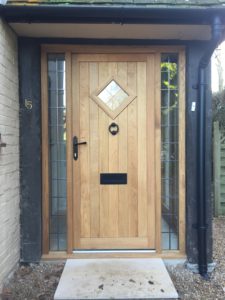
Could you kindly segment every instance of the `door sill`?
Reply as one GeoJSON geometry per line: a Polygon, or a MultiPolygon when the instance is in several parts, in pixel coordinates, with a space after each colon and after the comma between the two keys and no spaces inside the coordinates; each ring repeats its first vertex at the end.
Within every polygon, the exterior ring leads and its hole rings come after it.
{"type": "Polygon", "coordinates": [[[186,254],[182,252],[178,251],[164,251],[160,253],[147,251],[148,252],[138,251],[135,252],[133,251],[128,252],[126,251],[114,252],[116,251],[108,252],[107,251],[101,252],[96,252],[88,251],[84,253],[83,251],[73,253],[69,253],[61,251],[58,251],[54,252],[50,252],[47,254],[43,254],[41,258],[42,261],[48,261],[72,259],[89,259],[100,258],[98,259],[105,258],[153,258],[182,259],[186,259],[186,254]]]}
{"type": "Polygon", "coordinates": [[[94,253],[92,254],[97,253],[95,254],[100,253],[107,253],[105,254],[110,253],[156,253],[156,250],[145,249],[141,250],[143,249],[127,250],[126,249],[120,250],[104,250],[106,249],[100,250],[90,250],[92,249],[86,250],[75,250],[77,249],[73,250],[73,253],[76,254],[77,252],[77,254],[81,253],[79,254],[88,253],[86,254],[94,253]]]}

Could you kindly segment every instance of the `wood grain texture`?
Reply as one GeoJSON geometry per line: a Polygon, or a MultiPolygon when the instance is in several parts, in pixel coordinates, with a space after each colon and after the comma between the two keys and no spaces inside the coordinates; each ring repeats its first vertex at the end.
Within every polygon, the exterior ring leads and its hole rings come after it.
{"type": "Polygon", "coordinates": [[[94,259],[99,258],[97,259],[106,258],[155,258],[176,259],[182,259],[186,260],[187,256],[182,253],[178,251],[166,251],[162,253],[152,252],[130,252],[126,251],[120,252],[106,252],[108,251],[98,253],[90,251],[87,253],[88,252],[83,253],[79,252],[71,254],[67,254],[66,252],[62,252],[58,251],[56,252],[49,252],[49,254],[42,255],[42,261],[50,260],[54,261],[61,259],[94,259]]]}
{"type": "Polygon", "coordinates": [[[113,238],[95,238],[89,239],[81,238],[80,245],[81,243],[81,248],[86,249],[137,249],[146,249],[148,246],[148,239],[147,237],[139,238],[140,237],[132,238],[127,238],[123,237],[121,238],[115,237],[111,237],[113,238]]]}
{"type": "Polygon", "coordinates": [[[147,62],[147,95],[147,139],[146,137],[147,143],[147,192],[148,202],[147,209],[151,214],[149,213],[147,222],[148,223],[149,247],[155,243],[156,235],[157,235],[156,228],[155,223],[156,225],[156,195],[155,191],[156,187],[155,185],[156,177],[155,163],[156,165],[155,146],[152,144],[155,143],[155,100],[156,102],[155,93],[155,64],[154,55],[148,55],[147,62]],[[154,160],[151,158],[155,158],[154,160]]]}
{"type": "Polygon", "coordinates": [[[138,117],[138,149],[137,147],[138,155],[138,236],[143,237],[147,235],[147,176],[147,147],[146,143],[147,139],[146,132],[147,123],[146,106],[147,99],[146,88],[147,90],[146,83],[147,85],[146,76],[146,62],[137,62],[137,95],[138,103],[137,107],[138,111],[137,113],[138,117]]]}
{"type": "MultiPolygon", "coordinates": [[[[129,106],[127,112],[128,116],[127,118],[128,126],[128,151],[127,155],[128,159],[128,175],[129,173],[128,187],[129,221],[129,236],[138,236],[138,163],[137,165],[138,159],[138,120],[137,113],[138,101],[137,97],[129,106]]],[[[133,63],[128,63],[128,86],[133,89],[134,93],[137,95],[137,62],[133,63]]]]}
{"type": "MultiPolygon", "coordinates": [[[[109,209],[108,230],[109,230],[108,235],[110,237],[118,237],[118,211],[119,213],[118,204],[118,185],[109,185],[108,187],[109,199],[109,209]]],[[[116,173],[118,172],[119,162],[119,135],[114,135],[116,136],[111,135],[108,130],[108,137],[109,145],[108,150],[109,150],[108,154],[109,166],[109,173],[116,173]]],[[[117,69],[118,67],[117,62],[111,62],[107,63],[109,77],[114,76],[117,74],[117,69]]],[[[112,120],[109,116],[108,123],[108,128],[112,122],[112,120]]],[[[118,118],[114,119],[114,123],[118,123],[118,118]]]]}
{"type": "Polygon", "coordinates": [[[90,237],[91,228],[90,219],[91,219],[90,212],[90,178],[89,173],[90,169],[89,160],[89,129],[90,123],[89,125],[90,120],[89,115],[89,103],[90,105],[89,96],[89,67],[88,62],[79,62],[79,72],[80,70],[79,79],[80,90],[79,97],[79,105],[80,109],[79,111],[80,129],[78,137],[78,141],[86,141],[87,145],[78,146],[79,151],[80,169],[80,176],[81,178],[80,183],[81,195],[80,193],[81,213],[81,237],[90,237]]]}
{"type": "Polygon", "coordinates": [[[161,209],[161,70],[160,66],[161,62],[161,57],[160,53],[159,53],[155,55],[155,79],[154,77],[155,83],[155,90],[154,88],[155,94],[155,194],[156,216],[156,225],[155,223],[156,229],[156,249],[158,253],[161,253],[161,214],[162,216],[161,209]]]}
{"type": "Polygon", "coordinates": [[[185,200],[186,189],[185,166],[185,111],[185,68],[186,64],[185,57],[185,51],[183,50],[179,52],[179,250],[183,253],[185,253],[185,247],[186,249],[185,240],[185,200]]]}
{"type": "MultiPolygon", "coordinates": [[[[100,212],[99,189],[99,154],[98,156],[99,150],[99,125],[98,106],[94,101],[90,99],[90,146],[89,150],[90,164],[90,194],[91,216],[91,237],[100,237],[100,212]]],[[[92,93],[94,89],[98,86],[98,63],[89,63],[89,75],[90,89],[90,93],[92,93]]]]}
{"type": "Polygon", "coordinates": [[[67,253],[72,253],[73,247],[73,178],[72,167],[73,163],[72,142],[72,138],[71,138],[73,134],[72,129],[72,90],[71,86],[72,82],[72,66],[71,53],[67,51],[65,55],[66,67],[66,139],[67,143],[66,148],[67,172],[67,253]]]}
{"type": "MultiPolygon", "coordinates": [[[[125,237],[129,236],[129,207],[128,190],[128,186],[126,185],[120,185],[118,188],[118,236],[121,237],[125,237]]],[[[127,156],[128,150],[128,138],[127,134],[128,130],[127,115],[127,109],[125,109],[118,118],[118,122],[120,127],[120,133],[121,133],[118,137],[119,139],[118,144],[119,142],[118,165],[118,172],[121,173],[128,173],[128,160],[127,156]]],[[[129,182],[129,177],[128,180],[129,182]]]]}
{"type": "Polygon", "coordinates": [[[80,54],[79,57],[79,61],[100,62],[98,61],[105,62],[111,62],[115,64],[115,62],[120,62],[123,64],[127,62],[134,61],[134,62],[139,61],[146,61],[146,55],[136,53],[135,55],[130,54],[109,54],[111,55],[105,54],[97,54],[93,56],[92,54],[80,54]]]}
{"type": "MultiPolygon", "coordinates": [[[[100,137],[99,146],[99,173],[109,173],[109,141],[108,130],[109,118],[103,110],[99,106],[99,133],[100,137]]],[[[109,218],[109,191],[108,186],[100,185],[100,237],[107,237],[109,234],[109,230],[107,222],[109,218]]],[[[107,63],[100,61],[98,70],[99,72],[99,85],[103,83],[105,79],[109,77],[109,72],[107,63]]]]}
{"type": "MultiPolygon", "coordinates": [[[[73,225],[73,229],[74,237],[73,241],[75,249],[79,247],[81,226],[80,201],[81,194],[80,191],[80,160],[73,160],[73,225]]],[[[79,113],[80,109],[79,98],[80,91],[79,78],[79,64],[76,56],[72,55],[72,109],[73,107],[72,115],[73,113],[72,120],[72,124],[73,136],[79,137],[80,131],[79,113]]]]}
{"type": "MultiPolygon", "coordinates": [[[[80,200],[80,228],[81,232],[76,234],[80,239],[75,248],[93,249],[97,244],[101,249],[118,248],[129,248],[134,249],[138,248],[138,240],[141,248],[154,248],[154,234],[149,240],[149,231],[155,231],[155,225],[150,229],[148,220],[152,220],[151,216],[154,212],[154,205],[148,214],[149,200],[147,186],[147,81],[147,56],[144,55],[145,61],[132,61],[126,62],[126,55],[122,56],[124,61],[120,60],[121,56],[114,55],[106,61],[106,55],[86,56],[91,62],[84,60],[85,54],[80,60],[80,55],[77,55],[79,90],[78,96],[79,106],[79,135],[83,139],[89,141],[87,147],[83,147],[79,154],[80,166],[80,183],[81,187],[80,200]],[[116,77],[125,89],[129,89],[136,95],[134,100],[124,109],[114,121],[118,124],[120,129],[119,134],[114,136],[109,133],[108,128],[113,121],[99,105],[92,100],[91,92],[101,86],[107,85],[108,78],[116,77]],[[109,173],[128,173],[128,184],[123,186],[113,185],[99,185],[99,179],[100,173],[109,173]],[[144,238],[146,242],[144,246],[141,242],[144,238]],[[123,243],[121,237],[126,242],[127,246],[123,243]],[[120,241],[120,246],[116,241],[120,241]],[[110,242],[110,246],[106,243],[110,242]]],[[[150,159],[154,162],[154,154],[150,159]]]]}
{"type": "Polygon", "coordinates": [[[46,52],[55,53],[64,53],[65,51],[69,51],[73,54],[103,54],[127,54],[131,53],[135,55],[137,54],[164,53],[176,52],[174,53],[176,53],[180,50],[184,50],[185,48],[184,46],[180,45],[181,46],[176,45],[172,46],[139,46],[133,45],[125,46],[117,45],[113,46],[85,45],[76,45],[60,44],[56,45],[48,44],[43,44],[41,49],[45,49],[46,52]]]}
{"type": "MultiPolygon", "coordinates": [[[[118,115],[117,121],[119,125],[120,131],[118,138],[118,165],[117,172],[122,173],[127,173],[127,127],[128,129],[127,122],[127,106],[119,116],[118,115]]],[[[129,208],[127,196],[127,185],[122,185],[118,187],[118,237],[124,237],[129,236],[128,233],[129,233],[128,228],[129,221],[127,212],[129,211],[129,208]]],[[[117,76],[122,84],[126,87],[125,90],[127,91],[128,88],[127,83],[127,62],[117,62],[117,76]]]]}

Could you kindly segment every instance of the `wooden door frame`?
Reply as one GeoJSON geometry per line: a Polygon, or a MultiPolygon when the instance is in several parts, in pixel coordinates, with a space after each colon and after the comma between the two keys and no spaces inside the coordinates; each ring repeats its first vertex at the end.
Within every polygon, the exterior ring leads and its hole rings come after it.
{"type": "Polygon", "coordinates": [[[61,45],[42,45],[41,50],[41,77],[42,133],[42,247],[43,259],[57,259],[87,257],[160,257],[176,258],[185,256],[185,198],[186,191],[185,186],[185,63],[185,46],[110,46],[80,45],[61,45]],[[155,165],[156,175],[160,180],[156,180],[155,187],[155,191],[156,199],[160,199],[160,201],[156,201],[156,253],[150,253],[123,252],[119,253],[93,253],[73,254],[73,233],[72,229],[73,219],[73,186],[72,182],[73,174],[71,160],[67,159],[67,252],[58,251],[53,253],[49,251],[49,174],[48,123],[48,104],[47,75],[47,55],[52,53],[65,54],[66,70],[66,114],[67,124],[66,128],[67,140],[67,147],[66,154],[67,158],[72,157],[72,90],[71,86],[72,70],[72,55],[75,54],[133,54],[147,54],[154,53],[155,55],[155,117],[155,155],[156,161],[155,165]],[[162,251],[161,247],[161,150],[161,84],[160,65],[162,53],[177,53],[179,56],[179,250],[162,251]]]}

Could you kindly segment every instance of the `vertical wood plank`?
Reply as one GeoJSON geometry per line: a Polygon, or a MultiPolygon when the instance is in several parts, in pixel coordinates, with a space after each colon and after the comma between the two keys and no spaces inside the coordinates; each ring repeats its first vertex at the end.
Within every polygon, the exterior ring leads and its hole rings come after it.
{"type": "Polygon", "coordinates": [[[155,187],[156,221],[156,247],[157,253],[161,253],[161,70],[160,66],[161,62],[161,58],[160,53],[156,53],[158,54],[155,54],[155,85],[155,187]]]}
{"type": "MultiPolygon", "coordinates": [[[[103,110],[99,108],[99,163],[99,167],[100,173],[109,173],[109,149],[108,130],[109,118],[103,110]]],[[[109,214],[109,191],[108,186],[100,185],[100,237],[109,237],[108,231],[109,232],[108,224],[109,214]]],[[[108,65],[104,62],[99,62],[99,85],[103,84],[108,76],[108,65]]]]}
{"type": "Polygon", "coordinates": [[[65,55],[66,67],[66,142],[67,140],[66,149],[67,171],[67,254],[72,253],[73,245],[73,215],[72,211],[73,207],[73,199],[72,190],[73,184],[72,179],[73,181],[72,167],[73,163],[72,142],[72,84],[71,79],[72,73],[71,66],[72,68],[71,54],[68,50],[65,55]]]}
{"type": "Polygon", "coordinates": [[[125,85],[126,87],[127,85],[127,69],[128,63],[126,62],[118,62],[117,65],[117,75],[121,83],[125,85]]]}
{"type": "Polygon", "coordinates": [[[156,236],[155,227],[155,221],[156,223],[155,215],[156,211],[155,204],[156,199],[155,192],[155,149],[154,145],[155,141],[155,84],[154,80],[155,74],[154,55],[148,55],[147,60],[147,194],[147,207],[148,215],[147,219],[148,225],[147,223],[148,230],[147,228],[148,236],[148,244],[149,248],[154,249],[155,247],[155,234],[156,236]]]}
{"type": "MultiPolygon", "coordinates": [[[[99,126],[98,111],[98,107],[96,103],[90,98],[90,143],[89,147],[90,165],[90,194],[91,216],[91,237],[100,237],[100,212],[99,191],[99,154],[98,156],[99,150],[99,126]]],[[[98,63],[89,63],[89,73],[90,79],[89,77],[90,87],[90,95],[98,86],[98,63]]]]}
{"type": "Polygon", "coordinates": [[[81,237],[90,237],[90,194],[89,167],[89,149],[90,145],[89,140],[89,66],[88,62],[80,62],[80,136],[78,137],[79,141],[87,141],[87,145],[83,145],[79,146],[80,173],[81,179],[81,223],[81,237]]]}
{"type": "MultiPolygon", "coordinates": [[[[118,205],[118,186],[116,185],[109,185],[108,189],[109,191],[109,215],[108,224],[109,236],[112,237],[118,237],[118,210],[119,212],[118,205]]],[[[109,149],[109,172],[112,173],[117,173],[119,168],[118,161],[119,163],[118,156],[118,135],[113,136],[108,131],[109,149]]],[[[107,62],[108,68],[108,76],[110,77],[117,74],[117,62],[109,62],[108,64],[107,62]]],[[[112,123],[113,120],[109,117],[109,121],[108,126],[112,123]]],[[[113,122],[118,123],[119,119],[117,117],[113,122]]]]}
{"type": "MultiPolygon", "coordinates": [[[[128,139],[128,163],[127,161],[128,167],[128,202],[129,210],[128,208],[129,226],[129,236],[134,237],[138,235],[138,153],[137,149],[138,145],[138,135],[137,112],[137,104],[139,100],[138,97],[132,101],[128,107],[128,119],[127,117],[128,139]]],[[[137,94],[137,64],[138,63],[134,62],[128,64],[128,86],[132,89],[135,94],[137,94]]]]}
{"type": "Polygon", "coordinates": [[[146,140],[147,139],[146,132],[146,120],[147,122],[146,113],[146,62],[138,62],[137,67],[137,80],[138,102],[138,236],[141,237],[147,236],[147,155],[146,151],[147,147],[146,140]]]}
{"type": "Polygon", "coordinates": [[[49,200],[50,202],[49,195],[49,151],[48,147],[49,143],[48,128],[48,81],[47,58],[47,53],[42,49],[41,60],[41,83],[42,91],[41,89],[42,105],[41,109],[42,113],[42,209],[43,207],[42,216],[42,227],[43,229],[42,234],[43,238],[42,250],[43,254],[48,254],[49,250],[49,200]]]}
{"type": "MultiPolygon", "coordinates": [[[[128,185],[120,185],[118,188],[118,229],[119,227],[118,234],[119,237],[129,237],[129,210],[128,189],[128,185]]],[[[119,144],[118,152],[119,158],[119,163],[118,172],[123,173],[127,173],[127,154],[128,148],[127,131],[128,127],[127,120],[127,114],[128,108],[125,108],[122,113],[118,117],[118,122],[120,129],[119,136],[118,134],[119,144]]],[[[121,83],[127,86],[128,70],[128,62],[119,62],[118,65],[118,70],[117,75],[121,83]]]]}
{"type": "Polygon", "coordinates": [[[186,183],[185,176],[185,63],[185,53],[183,50],[179,52],[179,248],[180,252],[185,253],[185,211],[185,188],[186,190],[185,181],[186,183]]]}
{"type": "MultiPolygon", "coordinates": [[[[73,229],[74,233],[74,248],[79,250],[80,245],[81,223],[81,202],[80,187],[81,189],[80,182],[81,182],[80,175],[80,159],[76,160],[73,160],[73,209],[74,225],[73,229]]],[[[73,136],[80,137],[80,114],[79,116],[80,106],[79,100],[80,86],[79,82],[80,80],[80,72],[79,67],[78,56],[73,54],[72,57],[72,97],[73,101],[72,110],[73,108],[72,116],[72,120],[73,120],[72,124],[73,136]]]]}
{"type": "MultiPolygon", "coordinates": [[[[121,237],[128,237],[129,235],[129,207],[128,190],[128,186],[126,185],[120,185],[118,188],[118,211],[119,209],[118,216],[118,225],[119,229],[118,236],[121,237]]],[[[127,163],[128,143],[127,132],[128,128],[127,117],[127,107],[121,114],[119,117],[119,122],[118,122],[120,127],[119,140],[119,165],[118,172],[121,173],[126,173],[128,172],[127,163]]],[[[129,174],[128,176],[128,182],[129,180],[129,174]]]]}

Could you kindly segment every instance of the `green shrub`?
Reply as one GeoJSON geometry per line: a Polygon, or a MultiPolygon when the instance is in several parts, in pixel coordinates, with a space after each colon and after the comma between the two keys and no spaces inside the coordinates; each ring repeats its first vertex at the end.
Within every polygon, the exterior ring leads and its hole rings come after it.
{"type": "Polygon", "coordinates": [[[223,91],[219,92],[213,94],[212,99],[212,105],[213,121],[218,121],[221,129],[225,129],[225,88],[223,91]]]}

